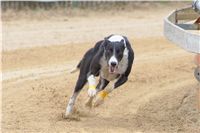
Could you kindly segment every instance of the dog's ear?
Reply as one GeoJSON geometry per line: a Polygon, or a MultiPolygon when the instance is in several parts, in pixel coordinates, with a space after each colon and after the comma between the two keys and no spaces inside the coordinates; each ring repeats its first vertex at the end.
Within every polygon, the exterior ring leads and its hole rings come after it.
{"type": "Polygon", "coordinates": [[[125,40],[123,39],[122,38],[120,42],[124,44],[125,44],[125,40]]]}
{"type": "Polygon", "coordinates": [[[104,38],[104,40],[103,44],[104,48],[111,42],[106,38],[104,38]]]}
{"type": "Polygon", "coordinates": [[[124,45],[125,49],[126,47],[126,42],[123,38],[120,42],[124,45]]]}

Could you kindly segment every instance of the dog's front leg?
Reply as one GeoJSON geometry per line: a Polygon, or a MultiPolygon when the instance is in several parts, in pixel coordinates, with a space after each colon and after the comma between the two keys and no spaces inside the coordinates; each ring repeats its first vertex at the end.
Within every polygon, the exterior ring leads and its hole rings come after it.
{"type": "Polygon", "coordinates": [[[88,93],[89,97],[94,97],[95,96],[97,92],[96,87],[96,80],[94,76],[95,75],[90,75],[88,78],[88,82],[89,86],[88,93]]]}
{"type": "Polygon", "coordinates": [[[86,104],[86,106],[91,108],[92,106],[92,102],[97,93],[96,86],[96,81],[95,77],[93,73],[96,73],[93,71],[97,71],[98,70],[93,68],[92,71],[88,77],[87,81],[88,80],[89,87],[88,90],[88,94],[89,98],[86,103],[85,106],[86,104]]]}
{"type": "Polygon", "coordinates": [[[96,87],[96,82],[95,75],[96,77],[99,72],[101,66],[100,65],[98,62],[100,57],[96,56],[92,61],[90,67],[90,72],[89,72],[87,80],[89,85],[88,93],[89,97],[93,97],[95,96],[97,92],[96,87]]]}
{"type": "Polygon", "coordinates": [[[88,85],[89,83],[88,93],[89,99],[87,101],[85,105],[90,108],[92,107],[92,102],[94,98],[94,97],[96,94],[97,93],[96,88],[96,83],[94,75],[90,75],[88,78],[88,85]]]}
{"type": "Polygon", "coordinates": [[[116,88],[120,86],[126,82],[128,78],[124,75],[121,75],[118,79],[114,84],[112,88],[106,88],[105,90],[101,91],[97,97],[97,99],[94,104],[95,108],[96,107],[100,105],[104,102],[104,100],[108,95],[110,93],[116,88]]]}
{"type": "Polygon", "coordinates": [[[115,89],[120,86],[124,84],[128,79],[125,75],[121,75],[117,81],[115,83],[113,89],[115,89]]]}
{"type": "Polygon", "coordinates": [[[74,92],[72,96],[70,98],[68,105],[67,105],[65,114],[62,116],[65,118],[71,118],[72,116],[73,107],[75,103],[75,101],[79,93],[80,92],[74,92]]]}
{"type": "Polygon", "coordinates": [[[92,103],[93,99],[96,95],[98,91],[97,91],[96,87],[96,83],[95,76],[98,76],[101,66],[100,67],[99,60],[100,60],[102,51],[99,51],[95,56],[91,62],[90,66],[87,80],[89,85],[88,92],[88,94],[90,98],[86,104],[87,106],[89,106],[87,105],[92,106],[92,103]]]}
{"type": "MultiPolygon", "coordinates": [[[[101,78],[100,78],[99,82],[95,90],[96,90],[96,94],[97,93],[102,90],[108,85],[109,81],[105,79],[101,78]]],[[[92,105],[92,102],[94,98],[95,97],[89,97],[88,101],[86,102],[86,106],[90,107],[91,109],[92,105]]]]}

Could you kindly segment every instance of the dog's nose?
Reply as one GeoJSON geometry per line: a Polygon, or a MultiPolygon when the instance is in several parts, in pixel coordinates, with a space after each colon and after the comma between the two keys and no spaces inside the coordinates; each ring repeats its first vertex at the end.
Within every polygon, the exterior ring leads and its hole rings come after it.
{"type": "Polygon", "coordinates": [[[115,62],[111,62],[111,66],[114,67],[118,64],[115,62]]]}

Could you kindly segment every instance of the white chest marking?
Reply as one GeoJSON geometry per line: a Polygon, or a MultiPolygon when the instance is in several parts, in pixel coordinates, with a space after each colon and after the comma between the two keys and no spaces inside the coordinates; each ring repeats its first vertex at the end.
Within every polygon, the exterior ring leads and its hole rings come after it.
{"type": "MultiPolygon", "coordinates": [[[[118,69],[117,73],[121,74],[125,73],[126,69],[127,71],[128,63],[128,50],[126,51],[127,53],[126,54],[124,53],[122,60],[120,61],[118,65],[118,69]]],[[[125,48],[125,50],[126,50],[126,49],[125,48]]]]}
{"type": "Polygon", "coordinates": [[[109,68],[106,60],[105,55],[103,55],[100,60],[101,67],[100,74],[101,77],[109,81],[110,81],[114,80],[117,76],[117,74],[110,74],[109,72],[109,68]]]}

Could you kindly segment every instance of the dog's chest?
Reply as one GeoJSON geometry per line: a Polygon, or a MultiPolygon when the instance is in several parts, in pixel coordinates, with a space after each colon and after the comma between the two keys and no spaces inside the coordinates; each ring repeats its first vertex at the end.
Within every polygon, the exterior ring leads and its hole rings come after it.
{"type": "Polygon", "coordinates": [[[119,63],[118,68],[116,74],[113,74],[109,73],[109,68],[107,64],[107,62],[105,58],[106,57],[102,57],[100,61],[101,67],[100,73],[101,77],[109,81],[111,81],[115,79],[121,74],[125,73],[126,69],[127,71],[128,63],[128,57],[126,56],[125,55],[119,63]]]}
{"type": "Polygon", "coordinates": [[[122,60],[119,62],[119,64],[118,68],[117,73],[121,74],[125,73],[126,69],[127,71],[128,63],[128,54],[127,56],[123,56],[122,60]]]}
{"type": "Polygon", "coordinates": [[[117,78],[118,74],[113,74],[109,73],[109,68],[107,67],[102,67],[100,71],[100,76],[105,79],[109,81],[111,81],[117,78]]]}

